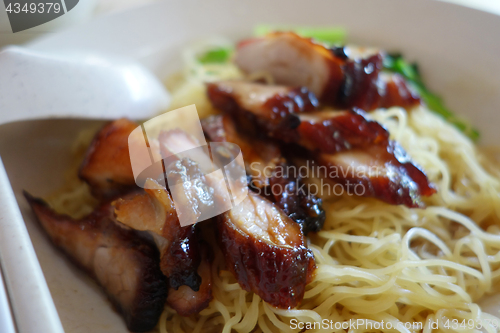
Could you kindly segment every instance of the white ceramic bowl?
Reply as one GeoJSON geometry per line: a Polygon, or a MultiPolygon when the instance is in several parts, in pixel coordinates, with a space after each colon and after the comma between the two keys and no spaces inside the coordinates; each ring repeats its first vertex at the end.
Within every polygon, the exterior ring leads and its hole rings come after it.
{"type": "MultiPolygon", "coordinates": [[[[500,30],[500,17],[483,12],[442,2],[415,0],[409,1],[391,0],[275,1],[263,0],[241,1],[168,1],[102,18],[85,25],[32,42],[27,46],[34,51],[61,52],[95,52],[105,57],[119,56],[137,60],[162,79],[180,66],[178,51],[188,42],[213,35],[223,35],[234,39],[252,34],[252,28],[259,23],[329,26],[344,26],[348,32],[348,41],[360,44],[379,46],[388,50],[403,52],[408,59],[417,61],[430,88],[442,95],[451,109],[468,118],[481,130],[483,143],[497,143],[498,135],[500,96],[500,44],[498,34],[500,30]]],[[[69,148],[78,130],[89,124],[76,121],[67,122],[49,120],[5,125],[0,128],[0,152],[59,315],[66,332],[122,332],[126,329],[120,317],[111,308],[105,297],[91,280],[76,269],[49,243],[35,223],[26,203],[20,195],[22,189],[27,189],[37,195],[48,193],[63,182],[62,174],[69,162],[69,148]]]]}

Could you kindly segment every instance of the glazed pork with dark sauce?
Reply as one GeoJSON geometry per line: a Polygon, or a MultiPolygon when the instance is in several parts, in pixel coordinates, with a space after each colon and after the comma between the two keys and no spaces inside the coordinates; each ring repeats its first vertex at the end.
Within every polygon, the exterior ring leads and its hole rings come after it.
{"type": "Polygon", "coordinates": [[[201,120],[203,130],[208,140],[212,142],[230,142],[238,145],[242,153],[245,164],[246,173],[250,177],[251,185],[260,188],[268,186],[272,171],[282,163],[284,159],[282,156],[280,148],[278,144],[271,140],[267,140],[243,133],[236,125],[231,116],[227,115],[214,115],[201,120]]]}
{"type": "MultiPolygon", "coordinates": [[[[374,51],[377,52],[363,56],[359,56],[354,55],[345,60],[342,66],[342,71],[344,75],[339,91],[336,95],[332,95],[328,97],[328,103],[340,108],[350,108],[357,107],[367,111],[374,110],[378,108],[388,108],[394,106],[398,106],[408,108],[419,104],[420,100],[417,94],[410,88],[399,74],[391,74],[382,72],[384,54],[378,51],[374,51]]],[[[353,53],[348,51],[348,54],[353,53]]]]}
{"type": "MultiPolygon", "coordinates": [[[[235,80],[230,81],[223,81],[207,84],[207,93],[213,105],[220,110],[231,113],[233,117],[237,117],[240,125],[244,130],[248,131],[252,130],[251,126],[255,123],[266,128],[269,133],[274,133],[278,135],[289,128],[293,128],[297,127],[299,123],[297,114],[314,110],[318,107],[318,102],[315,96],[307,88],[272,85],[267,85],[235,80]],[[249,110],[249,112],[244,112],[244,110],[249,110]]],[[[253,128],[254,133],[257,129],[253,128]]]]}
{"type": "Polygon", "coordinates": [[[420,103],[420,99],[399,75],[381,73],[384,54],[377,50],[350,47],[329,49],[318,43],[290,32],[275,32],[259,38],[252,38],[239,43],[236,51],[235,62],[245,73],[252,74],[265,72],[271,76],[275,84],[297,87],[306,87],[324,103],[340,108],[348,108],[357,107],[367,111],[382,107],[386,108],[393,106],[411,107],[420,103]]]}
{"type": "Polygon", "coordinates": [[[343,185],[349,193],[359,195],[355,189],[359,183],[365,191],[360,195],[376,198],[393,205],[404,205],[411,208],[425,208],[422,198],[433,194],[437,191],[433,184],[429,182],[424,172],[412,161],[403,148],[393,141],[389,141],[388,145],[374,145],[366,149],[355,149],[334,154],[315,154],[315,160],[321,165],[326,166],[325,177],[343,185]]]}
{"type": "Polygon", "coordinates": [[[357,147],[361,147],[374,143],[387,143],[390,134],[379,124],[366,118],[364,112],[359,109],[343,111],[335,111],[328,109],[319,111],[318,104],[313,94],[309,93],[297,97],[291,101],[281,98],[280,94],[286,94],[292,89],[282,86],[277,87],[257,83],[238,81],[223,81],[207,84],[207,92],[210,100],[215,107],[231,115],[239,122],[252,123],[258,128],[255,132],[259,133],[263,129],[266,136],[288,143],[296,143],[313,151],[319,150],[323,152],[332,153],[357,147]],[[296,106],[297,104],[310,106],[306,108],[296,106]]]}
{"type": "MultiPolygon", "coordinates": [[[[168,279],[169,291],[168,304],[182,315],[189,315],[197,313],[208,305],[212,298],[210,274],[206,267],[210,267],[211,256],[202,258],[200,249],[201,241],[197,225],[181,226],[177,214],[171,195],[166,187],[150,178],[145,181],[145,190],[137,189],[130,195],[118,197],[113,203],[117,221],[133,229],[148,232],[153,236],[160,252],[160,269],[168,279]],[[204,272],[205,276],[200,276],[199,271],[204,272]],[[206,268],[200,269],[202,263],[206,268]],[[192,291],[187,292],[186,287],[192,291]]],[[[100,150],[111,150],[120,151],[121,144],[127,141],[130,131],[117,131],[123,135],[119,140],[116,134],[114,141],[104,140],[110,137],[103,134],[110,128],[120,128],[120,125],[127,124],[127,128],[132,129],[139,125],[134,123],[130,124],[123,120],[118,120],[104,127],[94,140],[87,154],[87,159],[91,159],[96,164],[112,166],[114,155],[103,154],[100,150]]],[[[156,149],[155,155],[165,154],[168,148],[175,151],[193,148],[197,143],[182,130],[174,130],[167,132],[162,132],[158,142],[151,140],[150,145],[156,149]]],[[[191,211],[195,216],[200,212],[192,208],[198,205],[200,197],[192,194],[199,193],[199,188],[185,188],[186,192],[185,198],[190,198],[190,202],[184,203],[188,209],[182,211],[191,211]]],[[[109,172],[106,176],[111,184],[116,183],[114,171],[109,167],[109,172]]],[[[130,165],[130,159],[127,145],[127,151],[122,151],[127,157],[127,162],[129,166],[129,178],[134,179],[130,165]]],[[[196,167],[192,161],[181,160],[175,162],[189,163],[196,167]]],[[[88,176],[92,179],[99,177],[87,171],[88,176]]],[[[171,168],[167,169],[171,172],[176,172],[174,162],[171,168]]],[[[204,177],[197,171],[196,177],[204,177]]]]}
{"type": "MultiPolygon", "coordinates": [[[[353,189],[358,185],[363,185],[364,192],[359,195],[377,198],[391,204],[403,204],[409,207],[423,207],[421,197],[433,195],[435,189],[426,176],[415,163],[411,161],[401,147],[389,139],[389,134],[386,129],[376,122],[366,118],[362,110],[339,111],[314,109],[310,108],[304,112],[295,114],[294,110],[303,111],[299,108],[289,108],[287,113],[276,113],[267,107],[267,100],[280,100],[275,96],[265,92],[265,84],[224,81],[219,89],[217,82],[208,84],[207,90],[208,96],[215,107],[230,115],[241,114],[233,117],[238,121],[253,122],[257,132],[264,133],[269,137],[288,143],[295,144],[307,149],[308,157],[328,169],[322,176],[343,185],[348,193],[356,194],[353,189]],[[271,115],[275,118],[272,127],[268,126],[271,115]],[[249,90],[253,91],[244,98],[241,93],[249,90]],[[296,117],[297,121],[291,126],[290,117],[296,117]],[[282,128],[275,132],[274,128],[282,128]],[[280,114],[286,115],[279,119],[280,114]],[[253,90],[250,87],[259,87],[253,90]]],[[[275,88],[271,86],[270,89],[275,92],[275,88]]]]}
{"type": "Polygon", "coordinates": [[[235,123],[229,115],[218,115],[202,119],[202,127],[209,140],[215,142],[231,142],[237,144],[241,149],[247,172],[249,176],[250,189],[254,190],[278,206],[291,218],[302,226],[302,231],[306,234],[311,231],[319,231],[324,224],[325,216],[321,199],[304,189],[300,175],[282,154],[278,144],[270,140],[262,140],[245,134],[237,128],[235,123]]]}
{"type": "Polygon", "coordinates": [[[129,198],[119,199],[113,203],[118,221],[136,230],[149,231],[155,234],[155,239],[160,250],[161,258],[160,266],[162,271],[169,279],[170,287],[176,289],[183,285],[189,286],[194,291],[198,291],[201,280],[197,272],[200,260],[199,239],[195,225],[181,227],[177,215],[173,201],[167,189],[152,179],[147,179],[145,191],[129,198]]]}
{"type": "Polygon", "coordinates": [[[93,195],[100,199],[113,197],[132,189],[136,188],[136,183],[134,177],[130,160],[128,141],[129,136],[138,124],[127,119],[119,119],[105,125],[96,135],[87,150],[86,155],[80,167],[79,176],[82,180],[88,183],[91,188],[93,195]]]}
{"type": "Polygon", "coordinates": [[[202,243],[198,248],[200,253],[201,259],[197,272],[201,279],[201,283],[197,291],[195,291],[186,285],[183,285],[176,289],[172,288],[169,289],[167,301],[168,305],[174,309],[180,316],[190,316],[198,313],[207,307],[213,298],[212,293],[212,262],[213,260],[211,250],[206,243],[202,243]]]}
{"type": "Polygon", "coordinates": [[[160,246],[162,271],[171,279],[170,285],[176,288],[181,285],[186,284],[195,290],[199,287],[200,279],[196,272],[199,261],[199,255],[197,250],[191,250],[188,245],[195,247],[197,242],[190,238],[196,238],[196,233],[192,231],[190,227],[185,229],[180,227],[174,206],[169,193],[155,181],[148,178],[147,182],[150,188],[144,192],[129,196],[125,199],[120,197],[131,189],[138,190],[132,170],[128,145],[129,136],[139,124],[130,121],[126,119],[120,119],[104,126],[95,137],[87,151],[84,161],[80,169],[80,176],[89,183],[93,193],[97,193],[97,197],[113,197],[118,200],[114,203],[118,213],[118,221],[138,230],[147,230],[155,232],[166,241],[157,241],[160,246]],[[162,210],[162,220],[155,213],[162,210]],[[149,212],[150,205],[156,207],[155,211],[149,212]],[[164,244],[168,242],[168,247],[164,244]]]}
{"type": "Polygon", "coordinates": [[[142,230],[151,232],[159,248],[161,256],[160,261],[160,268],[164,275],[168,277],[169,289],[167,303],[181,315],[188,316],[197,313],[207,306],[212,298],[210,268],[212,256],[204,255],[207,251],[201,249],[206,248],[201,239],[198,224],[181,227],[175,211],[174,204],[168,191],[154,180],[148,179],[146,186],[145,193],[138,194],[130,198],[120,199],[114,202],[116,217],[118,221],[136,230],[142,230]]]}
{"type": "Polygon", "coordinates": [[[248,197],[236,207],[218,217],[217,223],[219,236],[219,242],[226,259],[226,264],[230,271],[235,275],[243,289],[255,292],[265,301],[276,307],[287,309],[297,306],[301,301],[304,295],[306,285],[311,281],[315,266],[313,253],[306,246],[304,236],[299,225],[288,217],[280,208],[257,194],[250,191],[248,197]]]}
{"type": "Polygon", "coordinates": [[[344,111],[332,111],[326,110],[305,114],[299,115],[300,124],[296,130],[290,130],[287,134],[286,132],[278,138],[288,143],[295,143],[311,151],[320,151],[324,153],[334,153],[355,148],[362,148],[372,144],[384,144],[388,142],[389,138],[389,134],[386,129],[377,122],[367,119],[364,112],[358,108],[344,111]]]}
{"type": "Polygon", "coordinates": [[[219,207],[224,207],[228,210],[231,206],[231,200],[226,190],[226,183],[224,177],[220,174],[209,172],[205,174],[201,171],[201,167],[206,167],[212,164],[208,150],[202,149],[196,149],[201,146],[197,139],[183,130],[176,129],[168,131],[162,131],[159,136],[160,151],[163,158],[166,174],[170,182],[177,184],[182,184],[182,191],[177,193],[176,202],[181,204],[176,208],[180,215],[179,218],[184,218],[185,220],[196,221],[207,211],[219,207]]]}
{"type": "Polygon", "coordinates": [[[63,251],[76,265],[80,267],[96,280],[106,293],[113,304],[124,318],[129,330],[135,332],[141,332],[148,331],[154,328],[163,310],[167,294],[167,280],[160,270],[159,263],[159,254],[154,244],[133,230],[121,226],[115,220],[112,207],[109,203],[103,205],[90,215],[80,220],[75,220],[67,216],[58,214],[51,210],[44,201],[35,198],[25,192],[25,196],[28,201],[40,224],[53,244],[63,251]]]}

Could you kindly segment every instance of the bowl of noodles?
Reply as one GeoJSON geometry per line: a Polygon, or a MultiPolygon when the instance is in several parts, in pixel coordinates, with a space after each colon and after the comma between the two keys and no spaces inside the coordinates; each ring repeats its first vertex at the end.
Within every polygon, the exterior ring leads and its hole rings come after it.
{"type": "MultiPolygon", "coordinates": [[[[179,273],[163,262],[165,248],[157,237],[168,239],[167,248],[177,240],[164,235],[167,225],[157,230],[148,225],[144,200],[166,210],[165,198],[153,194],[170,190],[155,183],[154,191],[132,192],[121,168],[113,179],[120,149],[107,140],[139,125],[122,119],[111,123],[90,122],[14,124],[4,132],[16,139],[24,132],[47,136],[34,148],[25,137],[17,145],[38,157],[42,146],[45,158],[39,166],[23,166],[24,177],[16,176],[15,167],[27,162],[16,156],[14,148],[0,150],[15,193],[26,190],[44,198],[45,204],[30,195],[17,197],[62,323],[67,332],[121,332],[125,330],[167,332],[382,332],[499,331],[500,319],[496,298],[500,273],[500,154],[496,147],[500,81],[499,48],[496,41],[500,18],[491,14],[439,2],[346,1],[342,2],[233,3],[221,1],[209,5],[198,1],[195,7],[179,3],[162,3],[115,15],[29,44],[35,50],[96,50],[105,57],[126,57],[141,62],[163,81],[172,97],[171,110],[195,104],[207,141],[238,143],[245,161],[251,202],[200,225],[198,253],[197,280],[178,278],[179,273]],[[157,290],[142,289],[137,294],[152,292],[162,305],[148,310],[120,297],[95,264],[86,264],[72,248],[76,241],[53,225],[83,226],[107,235],[115,233],[98,229],[105,221],[124,224],[113,244],[133,238],[135,231],[156,233],[151,252],[169,282],[157,290]],[[274,184],[299,187],[298,195],[265,192],[274,184]],[[99,150],[109,144],[113,163],[95,165],[99,150]],[[306,174],[282,177],[275,176],[282,168],[307,170],[306,174]],[[349,191],[349,183],[361,185],[365,192],[349,191]],[[84,269],[97,283],[72,266],[71,260],[84,269]],[[100,181],[103,165],[110,174],[105,182],[100,181]],[[109,203],[113,219],[100,207],[109,203]],[[346,172],[347,168],[361,168],[364,174],[346,172]],[[133,219],[139,208],[143,217],[133,219]]],[[[159,148],[186,139],[177,131],[159,134],[159,148]]],[[[182,239],[191,242],[195,232],[174,231],[182,239]]],[[[126,263],[155,273],[144,267],[147,258],[126,263]]]]}

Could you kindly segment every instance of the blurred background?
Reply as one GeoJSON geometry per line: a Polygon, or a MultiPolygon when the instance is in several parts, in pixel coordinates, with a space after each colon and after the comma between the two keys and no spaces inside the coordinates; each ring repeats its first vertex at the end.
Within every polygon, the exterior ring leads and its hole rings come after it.
{"type": "MultiPolygon", "coordinates": [[[[135,8],[133,7],[143,6],[153,2],[162,1],[170,1],[168,0],[80,0],[75,8],[64,15],[48,23],[23,31],[14,34],[11,29],[5,9],[4,1],[0,1],[0,48],[6,45],[13,44],[21,44],[45,34],[53,33],[61,29],[71,26],[83,23],[96,17],[104,15],[109,15],[116,12],[135,8]]],[[[448,2],[455,3],[478,9],[495,13],[500,15],[500,0],[439,0],[448,2]]]]}

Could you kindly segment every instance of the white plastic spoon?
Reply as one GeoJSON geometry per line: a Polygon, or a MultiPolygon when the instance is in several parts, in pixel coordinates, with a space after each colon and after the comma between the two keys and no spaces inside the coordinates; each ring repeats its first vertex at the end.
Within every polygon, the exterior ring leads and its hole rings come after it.
{"type": "Polygon", "coordinates": [[[37,52],[19,47],[9,47],[0,52],[0,124],[15,121],[52,117],[65,118],[115,119],[121,117],[127,117],[133,119],[146,119],[152,117],[168,107],[170,96],[159,80],[140,64],[129,60],[104,58],[91,54],[57,54],[37,52]]]}

